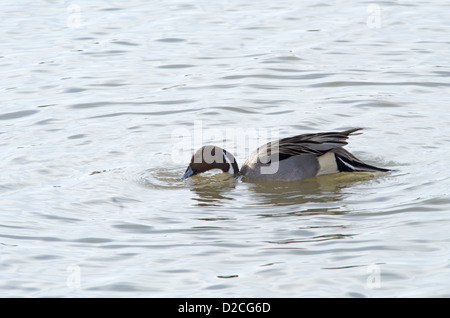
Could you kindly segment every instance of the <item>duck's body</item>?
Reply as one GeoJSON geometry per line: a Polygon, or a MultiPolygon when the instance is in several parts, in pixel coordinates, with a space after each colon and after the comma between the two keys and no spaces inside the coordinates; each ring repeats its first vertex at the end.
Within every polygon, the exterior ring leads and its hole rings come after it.
{"type": "Polygon", "coordinates": [[[380,168],[364,163],[342,147],[347,144],[346,140],[353,133],[362,128],[357,128],[339,132],[332,132],[298,135],[271,142],[257,149],[247,157],[240,170],[233,155],[218,146],[205,146],[200,149],[192,156],[190,163],[182,179],[196,174],[217,168],[237,176],[241,176],[251,180],[270,180],[291,181],[326,174],[342,172],[365,171],[389,171],[388,169],[380,168]]]}

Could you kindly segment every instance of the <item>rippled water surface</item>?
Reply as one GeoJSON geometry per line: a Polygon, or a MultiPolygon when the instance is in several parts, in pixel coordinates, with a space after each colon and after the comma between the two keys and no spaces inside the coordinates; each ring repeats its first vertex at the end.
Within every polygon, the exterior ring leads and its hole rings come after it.
{"type": "Polygon", "coordinates": [[[450,8],[448,1],[371,2],[265,1],[74,1],[6,1],[2,4],[0,137],[0,296],[49,297],[225,297],[383,297],[450,296],[450,172],[449,168],[450,8]],[[268,139],[304,133],[346,129],[363,126],[364,134],[350,138],[348,149],[367,162],[395,170],[389,173],[340,174],[309,179],[302,182],[252,183],[215,173],[179,181],[193,150],[206,142],[227,146],[241,164],[251,149],[266,141],[251,132],[263,133],[268,139]]]}

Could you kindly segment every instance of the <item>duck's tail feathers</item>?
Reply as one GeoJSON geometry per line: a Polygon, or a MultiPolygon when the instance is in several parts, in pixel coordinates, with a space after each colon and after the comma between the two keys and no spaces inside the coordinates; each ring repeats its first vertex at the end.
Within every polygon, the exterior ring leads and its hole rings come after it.
{"type": "Polygon", "coordinates": [[[364,163],[349,152],[343,148],[339,148],[334,151],[337,165],[339,171],[342,172],[387,172],[391,170],[389,169],[381,168],[371,165],[364,163]]]}

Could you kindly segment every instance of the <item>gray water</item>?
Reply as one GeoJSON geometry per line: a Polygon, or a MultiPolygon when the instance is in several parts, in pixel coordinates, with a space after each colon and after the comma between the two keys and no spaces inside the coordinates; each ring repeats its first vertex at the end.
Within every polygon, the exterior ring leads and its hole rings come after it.
{"type": "Polygon", "coordinates": [[[3,1],[1,10],[0,83],[0,297],[420,297],[450,297],[450,172],[449,165],[450,9],[449,1],[321,1],[70,1],[3,1]],[[347,148],[364,161],[396,171],[376,174],[340,174],[287,183],[249,183],[214,172],[182,181],[175,179],[183,174],[194,148],[207,143],[227,146],[241,164],[249,151],[278,134],[280,138],[297,134],[348,129],[363,126],[363,134],[351,137],[347,148]]]}

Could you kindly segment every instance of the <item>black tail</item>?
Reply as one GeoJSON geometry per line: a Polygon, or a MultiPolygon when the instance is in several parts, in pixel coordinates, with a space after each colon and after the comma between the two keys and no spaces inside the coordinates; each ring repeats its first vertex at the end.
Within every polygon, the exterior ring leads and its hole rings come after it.
{"type": "Polygon", "coordinates": [[[364,163],[349,152],[342,148],[334,150],[337,166],[340,172],[362,172],[366,171],[371,172],[386,172],[390,171],[389,169],[381,168],[364,163]]]}

